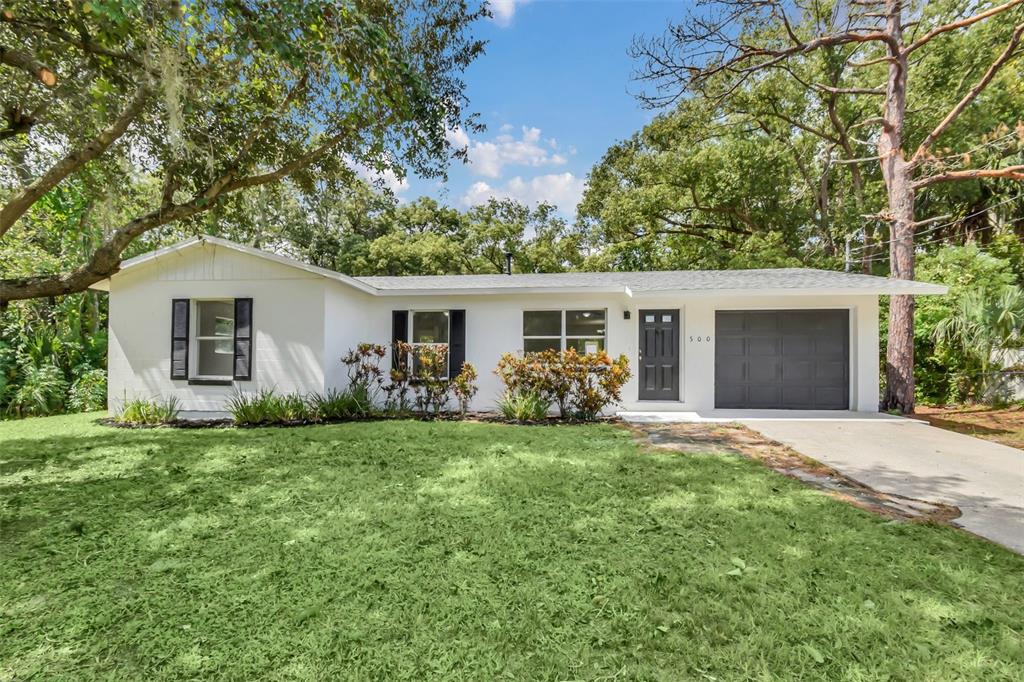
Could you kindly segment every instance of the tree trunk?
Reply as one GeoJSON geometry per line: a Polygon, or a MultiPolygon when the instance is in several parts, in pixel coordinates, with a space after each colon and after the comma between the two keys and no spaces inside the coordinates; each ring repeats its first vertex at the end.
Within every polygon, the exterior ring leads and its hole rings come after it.
{"type": "MultiPolygon", "coordinates": [[[[902,21],[901,0],[886,0],[886,31],[893,39],[887,50],[890,58],[883,115],[884,122],[878,145],[881,168],[887,191],[890,216],[890,275],[898,279],[914,279],[914,207],[913,168],[908,165],[903,149],[903,131],[906,115],[906,92],[908,61],[902,47],[902,21]]],[[[896,410],[907,415],[914,411],[914,296],[891,296],[888,341],[886,352],[886,388],[880,407],[884,410],[896,410]]]]}

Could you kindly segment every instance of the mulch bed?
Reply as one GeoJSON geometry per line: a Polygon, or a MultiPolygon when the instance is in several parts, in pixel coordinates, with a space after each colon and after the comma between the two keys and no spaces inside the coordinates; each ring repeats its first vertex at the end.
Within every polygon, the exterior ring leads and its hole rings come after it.
{"type": "Polygon", "coordinates": [[[100,424],[116,428],[133,429],[149,429],[166,428],[189,429],[224,428],[285,428],[370,421],[381,421],[401,419],[411,419],[423,421],[462,421],[529,426],[579,425],[601,423],[620,423],[621,419],[615,416],[603,417],[589,421],[551,417],[541,420],[514,421],[506,419],[497,413],[489,412],[471,412],[464,415],[453,413],[446,413],[435,416],[427,416],[415,414],[402,416],[379,415],[349,418],[341,420],[324,420],[318,421],[300,420],[259,424],[236,425],[231,418],[203,419],[179,419],[161,424],[145,424],[126,422],[109,417],[96,420],[100,424]]]}
{"type": "Polygon", "coordinates": [[[629,427],[640,441],[647,445],[689,454],[729,453],[744,456],[761,462],[773,470],[802,482],[861,508],[891,519],[946,523],[961,516],[960,510],[954,506],[880,492],[786,446],[739,424],[674,423],[670,424],[630,424],[629,427]]]}

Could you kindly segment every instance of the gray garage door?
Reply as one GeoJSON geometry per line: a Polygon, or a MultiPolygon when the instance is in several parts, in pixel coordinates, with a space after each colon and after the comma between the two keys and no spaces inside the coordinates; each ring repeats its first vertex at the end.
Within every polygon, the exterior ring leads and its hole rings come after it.
{"type": "Polygon", "coordinates": [[[806,409],[847,409],[849,401],[849,314],[846,310],[781,310],[777,311],[717,311],[716,318],[715,406],[721,408],[806,409]]]}

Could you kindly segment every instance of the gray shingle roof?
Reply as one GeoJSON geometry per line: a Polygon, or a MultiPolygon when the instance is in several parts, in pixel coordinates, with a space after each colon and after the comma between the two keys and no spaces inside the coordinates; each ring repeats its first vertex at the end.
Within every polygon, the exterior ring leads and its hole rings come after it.
{"type": "MultiPolygon", "coordinates": [[[[683,293],[796,294],[945,294],[947,289],[942,285],[841,272],[798,268],[713,271],[705,270],[626,272],[585,272],[544,274],[411,276],[397,277],[352,277],[277,254],[242,245],[228,240],[204,235],[191,238],[178,243],[122,262],[120,272],[144,266],[168,255],[207,244],[230,249],[255,257],[267,259],[344,283],[372,295],[389,295],[503,293],[611,292],[629,294],[683,293]]],[[[109,286],[109,280],[103,280],[90,287],[106,291],[109,286]]]]}
{"type": "Polygon", "coordinates": [[[356,277],[358,281],[383,291],[451,291],[537,289],[590,289],[601,290],[628,288],[632,293],[691,291],[714,291],[801,290],[806,292],[848,290],[852,293],[898,293],[933,294],[944,293],[945,288],[939,285],[858,274],[814,269],[785,268],[715,271],[580,272],[543,274],[414,276],[388,277],[356,277]]]}

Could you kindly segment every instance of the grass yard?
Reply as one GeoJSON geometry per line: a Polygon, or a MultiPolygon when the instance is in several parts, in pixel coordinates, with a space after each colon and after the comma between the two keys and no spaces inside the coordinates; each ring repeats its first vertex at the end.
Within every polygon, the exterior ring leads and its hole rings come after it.
{"type": "Polygon", "coordinates": [[[520,427],[473,423],[376,422],[293,429],[219,430],[117,430],[94,424],[95,414],[0,423],[0,679],[253,679],[790,680],[1024,680],[1024,558],[949,527],[888,522],[733,455],[687,455],[639,450],[625,430],[614,426],[520,427]]]}
{"type": "Polygon", "coordinates": [[[1015,407],[995,409],[982,406],[972,407],[931,407],[917,406],[917,418],[927,420],[931,425],[999,443],[1024,450],[1024,407],[1015,407]]]}

